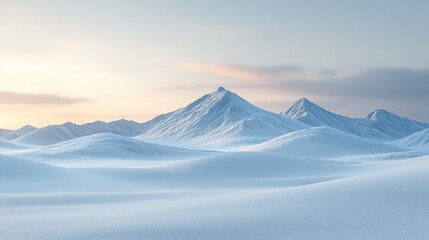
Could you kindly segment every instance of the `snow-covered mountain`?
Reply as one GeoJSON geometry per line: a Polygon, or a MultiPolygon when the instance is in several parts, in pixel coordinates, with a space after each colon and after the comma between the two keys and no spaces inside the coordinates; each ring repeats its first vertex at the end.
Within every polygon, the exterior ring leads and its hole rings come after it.
{"type": "Polygon", "coordinates": [[[36,128],[30,125],[26,125],[26,126],[16,130],[0,129],[0,138],[3,139],[8,140],[12,140],[29,133],[34,131],[38,128],[36,128]]]}
{"type": "Polygon", "coordinates": [[[390,136],[394,139],[398,139],[423,130],[429,128],[429,124],[416,121],[408,118],[402,117],[387,111],[383,109],[378,109],[366,115],[366,119],[370,120],[372,126],[385,134],[390,136]]]}
{"type": "Polygon", "coordinates": [[[215,148],[219,146],[227,146],[238,145],[261,142],[288,132],[299,130],[308,127],[306,125],[294,120],[281,117],[277,114],[259,108],[251,104],[234,93],[220,87],[215,91],[202,97],[194,102],[183,108],[160,116],[145,124],[153,126],[149,131],[138,137],[139,139],[171,145],[186,146],[203,146],[211,148],[215,148]]]}
{"type": "Polygon", "coordinates": [[[139,135],[140,134],[147,130],[147,127],[143,124],[132,121],[124,120],[120,120],[107,123],[102,121],[100,121],[79,125],[69,122],[59,125],[51,125],[37,129],[13,140],[16,142],[35,145],[49,145],[73,139],[79,137],[86,136],[102,132],[108,132],[130,137],[139,135]]]}
{"type": "Polygon", "coordinates": [[[185,107],[175,111],[161,115],[145,123],[123,120],[114,121],[109,123],[100,121],[80,125],[68,122],[60,125],[51,125],[38,129],[29,125],[17,130],[0,130],[0,138],[14,141],[12,142],[33,145],[48,145],[98,133],[107,132],[129,137],[136,137],[141,140],[150,141],[163,144],[192,148],[218,149],[220,147],[233,147],[259,143],[287,133],[311,127],[328,126],[353,135],[380,141],[391,141],[399,139],[424,129],[429,128],[429,124],[423,123],[406,118],[398,116],[385,110],[376,110],[364,118],[351,118],[328,111],[305,98],[296,101],[290,108],[279,115],[256,107],[234,93],[220,87],[215,91],[204,96],[185,107]]]}
{"type": "Polygon", "coordinates": [[[299,121],[311,126],[328,126],[349,133],[362,137],[380,140],[390,139],[390,137],[372,126],[370,122],[366,120],[358,119],[351,118],[334,113],[324,109],[316,104],[305,98],[302,98],[297,101],[286,111],[280,113],[280,115],[288,117],[299,121]]]}
{"type": "Polygon", "coordinates": [[[104,132],[86,136],[80,137],[50,145],[42,147],[22,153],[19,155],[30,157],[33,159],[41,160],[58,159],[74,159],[78,160],[97,159],[130,159],[149,160],[165,158],[179,158],[185,156],[189,157],[198,155],[197,151],[188,150],[141,141],[132,138],[110,133],[104,132]]]}
{"type": "Polygon", "coordinates": [[[302,130],[286,134],[256,145],[248,147],[247,150],[275,153],[291,157],[308,158],[324,158],[341,157],[355,155],[362,155],[383,153],[398,152],[406,151],[407,149],[390,145],[385,143],[378,142],[370,139],[360,137],[326,126],[321,126],[302,130]]]}
{"type": "Polygon", "coordinates": [[[362,137],[378,140],[386,140],[384,141],[398,139],[429,127],[429,124],[422,123],[406,118],[398,116],[385,110],[377,109],[364,118],[351,118],[331,112],[304,98],[297,101],[287,110],[279,114],[299,121],[311,126],[327,126],[349,133],[362,137]]]}
{"type": "Polygon", "coordinates": [[[429,152],[429,128],[422,131],[420,131],[393,142],[392,143],[399,146],[407,147],[418,150],[422,151],[429,152]]]}

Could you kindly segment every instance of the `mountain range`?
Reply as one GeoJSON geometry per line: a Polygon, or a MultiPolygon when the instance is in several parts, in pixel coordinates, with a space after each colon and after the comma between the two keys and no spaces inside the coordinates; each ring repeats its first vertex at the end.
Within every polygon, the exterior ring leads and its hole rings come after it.
{"type": "Polygon", "coordinates": [[[416,132],[429,128],[429,124],[420,122],[396,115],[387,111],[382,109],[378,109],[370,113],[365,118],[351,118],[328,111],[305,98],[302,98],[294,103],[289,109],[280,113],[280,115],[296,120],[311,126],[327,126],[358,136],[378,140],[383,140],[385,141],[397,139],[404,137],[416,132]]]}
{"type": "Polygon", "coordinates": [[[289,133],[314,127],[325,126],[359,137],[384,142],[391,142],[411,135],[429,128],[429,124],[399,116],[382,109],[378,109],[361,118],[352,118],[334,113],[323,108],[305,98],[300,99],[292,104],[288,109],[278,114],[264,110],[250,103],[231,91],[220,87],[215,91],[205,95],[181,109],[161,115],[145,123],[123,120],[108,122],[97,121],[80,125],[68,122],[60,125],[51,125],[40,128],[36,128],[29,125],[17,130],[0,130],[0,138],[22,145],[50,145],[99,133],[112,133],[120,136],[133,137],[137,140],[141,140],[166,145],[190,148],[213,149],[258,144],[289,133]]]}
{"type": "Polygon", "coordinates": [[[255,143],[267,140],[285,133],[307,128],[308,126],[302,123],[256,107],[232,92],[220,87],[215,91],[202,97],[184,108],[162,115],[147,123],[154,126],[149,131],[139,136],[138,139],[157,142],[170,145],[181,145],[179,146],[200,145],[206,147],[239,145],[255,143]]]}

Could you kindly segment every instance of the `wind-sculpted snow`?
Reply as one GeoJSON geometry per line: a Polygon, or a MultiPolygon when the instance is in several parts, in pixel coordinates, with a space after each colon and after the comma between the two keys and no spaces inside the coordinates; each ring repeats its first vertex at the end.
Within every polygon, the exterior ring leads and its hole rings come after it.
{"type": "Polygon", "coordinates": [[[407,151],[409,149],[394,146],[387,144],[349,134],[326,126],[321,126],[302,130],[286,134],[253,146],[246,147],[247,150],[260,151],[274,153],[285,155],[292,157],[309,158],[328,158],[382,153],[399,152],[407,151]]]}
{"type": "Polygon", "coordinates": [[[279,114],[299,121],[311,126],[327,126],[362,137],[378,140],[385,140],[383,141],[398,139],[429,127],[429,124],[419,122],[406,118],[398,116],[385,110],[378,109],[370,113],[366,118],[351,118],[334,113],[326,110],[305,98],[302,98],[294,103],[288,110],[279,114]]]}
{"type": "Polygon", "coordinates": [[[392,143],[392,144],[405,147],[411,148],[416,150],[428,152],[429,154],[429,128],[422,131],[418,132],[415,133],[406,137],[393,142],[392,143]]]}
{"type": "Polygon", "coordinates": [[[118,135],[111,133],[99,133],[93,135],[81,137],[51,145],[38,148],[19,153],[20,156],[24,156],[31,157],[31,159],[37,159],[44,160],[48,159],[55,160],[73,159],[77,161],[97,159],[138,159],[142,160],[165,159],[180,158],[198,156],[200,152],[167,146],[136,140],[132,138],[118,135]]]}
{"type": "Polygon", "coordinates": [[[13,151],[28,149],[29,147],[16,143],[1,139],[0,140],[0,151],[3,152],[15,152],[13,151]]]}
{"type": "MultiPolygon", "coordinates": [[[[213,158],[195,163],[185,162],[186,167],[174,167],[176,163],[170,166],[171,170],[155,169],[88,169],[86,173],[103,174],[105,178],[86,178],[94,186],[103,186],[114,183],[116,177],[119,188],[111,185],[110,190],[76,191],[42,191],[10,192],[0,195],[0,238],[12,240],[31,239],[236,239],[369,239],[424,239],[429,234],[427,188],[429,181],[427,157],[382,164],[376,168],[366,168],[355,164],[345,165],[301,160],[268,158],[267,166],[258,172],[257,166],[263,166],[263,154],[238,153],[234,155],[219,156],[220,162],[213,158]],[[159,179],[167,182],[159,190],[140,188],[135,186],[158,186],[151,183],[159,172],[159,179]],[[337,177],[305,181],[306,177],[321,174],[337,177]],[[192,188],[177,188],[176,181],[181,181],[192,188]],[[203,174],[195,175],[200,171],[213,173],[207,177],[203,174]],[[191,173],[189,183],[182,180],[191,173]],[[346,168],[360,171],[347,173],[346,168]],[[250,167],[246,167],[246,159],[250,160],[250,167]],[[164,179],[170,174],[177,177],[164,179]],[[221,170],[236,169],[227,173],[221,170]],[[182,175],[171,169],[177,169],[182,175]]],[[[52,179],[53,184],[62,175],[77,170],[52,167],[48,169],[35,163],[26,162],[25,167],[31,167],[37,174],[37,178],[42,174],[52,179]]],[[[0,162],[2,168],[22,169],[22,162],[0,162]]],[[[76,178],[85,179],[85,174],[79,176],[76,171],[76,178]]],[[[28,187],[36,185],[29,183],[28,187]]]]}
{"type": "Polygon", "coordinates": [[[397,116],[382,110],[375,111],[366,118],[353,119],[331,113],[304,99],[297,102],[283,116],[257,108],[230,91],[221,88],[176,111],[161,115],[145,123],[122,120],[108,123],[99,121],[81,125],[68,123],[40,128],[27,127],[17,130],[0,130],[0,239],[14,240],[79,239],[85,240],[102,239],[172,239],[176,240],[203,239],[304,239],[340,240],[347,239],[365,240],[382,239],[426,239],[429,234],[429,163],[429,131],[425,124],[397,116]],[[391,142],[403,135],[409,136],[391,142]]]}
{"type": "Polygon", "coordinates": [[[174,145],[185,146],[198,146],[208,148],[212,148],[246,144],[260,142],[285,133],[302,129],[308,126],[291,119],[283,118],[274,113],[269,112],[259,108],[249,103],[237,95],[223,88],[219,88],[218,90],[202,97],[184,108],[178,110],[161,116],[147,123],[153,125],[153,128],[139,137],[140,139],[174,145]]]}

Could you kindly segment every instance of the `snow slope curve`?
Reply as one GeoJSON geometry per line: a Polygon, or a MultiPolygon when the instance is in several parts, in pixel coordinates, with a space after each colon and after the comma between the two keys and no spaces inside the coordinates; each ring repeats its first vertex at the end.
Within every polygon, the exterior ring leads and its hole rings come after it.
{"type": "Polygon", "coordinates": [[[415,133],[406,137],[393,142],[392,143],[396,145],[410,148],[421,151],[428,152],[429,152],[429,128],[422,131],[418,132],[415,133]]]}
{"type": "Polygon", "coordinates": [[[0,151],[5,152],[20,150],[28,149],[28,147],[12,142],[6,140],[0,139],[0,151]]]}
{"type": "Polygon", "coordinates": [[[100,133],[92,135],[81,137],[51,145],[38,148],[37,149],[28,151],[22,154],[30,159],[46,160],[49,159],[75,159],[79,160],[92,159],[139,159],[143,160],[180,158],[185,156],[190,157],[194,155],[198,155],[197,151],[188,150],[167,146],[141,141],[132,138],[110,133],[100,133]]]}
{"type": "Polygon", "coordinates": [[[360,137],[350,134],[325,126],[321,126],[302,130],[286,134],[259,144],[251,146],[245,149],[256,151],[268,152],[280,154],[292,157],[307,158],[327,158],[348,156],[355,155],[361,155],[372,154],[407,151],[406,148],[395,146],[360,137]]]}

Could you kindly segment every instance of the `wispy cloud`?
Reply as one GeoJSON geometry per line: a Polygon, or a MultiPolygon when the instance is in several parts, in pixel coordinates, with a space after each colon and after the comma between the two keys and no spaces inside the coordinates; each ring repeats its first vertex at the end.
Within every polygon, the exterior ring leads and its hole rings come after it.
{"type": "Polygon", "coordinates": [[[412,99],[419,98],[429,99],[428,88],[429,90],[429,69],[390,68],[388,69],[375,69],[363,72],[352,76],[336,78],[323,78],[315,81],[303,79],[296,79],[291,81],[271,82],[271,84],[266,84],[265,87],[280,91],[289,91],[298,92],[302,94],[336,97],[371,98],[385,99],[404,98],[412,99]]]}
{"type": "Polygon", "coordinates": [[[86,98],[79,98],[65,97],[54,94],[38,94],[20,93],[9,91],[0,91],[0,104],[14,104],[37,105],[67,105],[80,103],[85,102],[89,102],[90,100],[86,98]]]}
{"type": "Polygon", "coordinates": [[[292,65],[283,65],[261,66],[257,66],[237,64],[230,63],[208,64],[203,64],[195,62],[187,62],[178,64],[180,68],[194,72],[212,75],[219,77],[248,82],[259,82],[268,80],[273,81],[302,78],[311,79],[316,78],[322,75],[330,74],[331,75],[335,74],[334,72],[329,70],[313,71],[308,70],[300,66],[292,65]]]}

